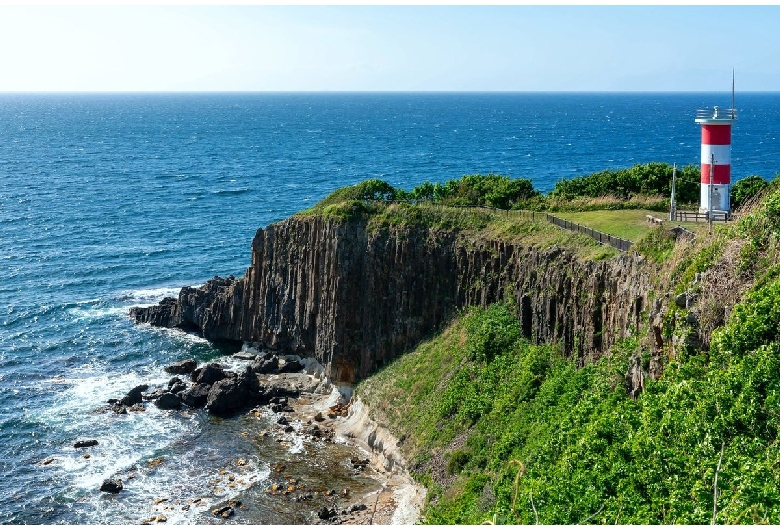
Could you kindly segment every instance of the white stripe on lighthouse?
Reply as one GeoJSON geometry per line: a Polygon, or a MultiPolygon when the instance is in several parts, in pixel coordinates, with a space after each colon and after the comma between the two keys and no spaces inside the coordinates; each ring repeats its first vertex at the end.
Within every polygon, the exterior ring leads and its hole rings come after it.
{"type": "Polygon", "coordinates": [[[711,156],[714,155],[714,165],[729,165],[731,161],[731,144],[723,145],[717,145],[701,144],[701,164],[711,164],[711,156]]]}

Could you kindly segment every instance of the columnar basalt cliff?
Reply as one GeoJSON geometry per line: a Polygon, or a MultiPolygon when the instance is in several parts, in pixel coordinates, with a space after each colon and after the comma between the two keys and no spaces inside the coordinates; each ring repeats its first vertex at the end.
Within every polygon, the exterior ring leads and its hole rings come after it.
{"type": "Polygon", "coordinates": [[[253,342],[272,349],[317,357],[335,381],[349,383],[364,377],[441,327],[461,308],[472,305],[482,306],[511,297],[515,300],[524,335],[538,342],[560,342],[567,355],[576,355],[580,364],[595,358],[638,325],[650,290],[651,267],[638,255],[623,255],[606,261],[583,261],[559,247],[541,249],[497,240],[476,239],[460,232],[426,227],[392,226],[369,228],[365,220],[342,221],[321,216],[294,217],[259,230],[252,243],[252,262],[243,278],[215,278],[199,288],[183,287],[177,300],[167,299],[155,306],[130,310],[137,322],[199,330],[208,339],[253,342]]]}

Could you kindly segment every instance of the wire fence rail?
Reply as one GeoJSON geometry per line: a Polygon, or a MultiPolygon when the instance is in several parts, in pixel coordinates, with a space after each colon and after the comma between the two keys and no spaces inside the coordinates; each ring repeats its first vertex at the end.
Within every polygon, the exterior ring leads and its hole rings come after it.
{"type": "Polygon", "coordinates": [[[613,236],[579,224],[568,220],[557,217],[547,212],[546,217],[547,221],[559,227],[567,230],[584,234],[588,236],[602,244],[611,246],[622,252],[627,252],[633,244],[631,241],[613,236]]]}
{"type": "Polygon", "coordinates": [[[590,237],[601,244],[611,246],[622,252],[627,252],[633,244],[632,241],[624,239],[608,234],[599,231],[553,215],[545,212],[540,212],[529,210],[507,210],[484,206],[472,206],[460,205],[456,207],[467,208],[480,209],[503,213],[508,216],[511,215],[517,216],[534,221],[545,221],[566,230],[581,233],[590,237]]]}
{"type": "Polygon", "coordinates": [[[534,221],[545,221],[566,230],[581,233],[590,237],[601,244],[611,246],[622,252],[627,252],[634,243],[629,240],[623,239],[553,215],[545,212],[538,212],[530,210],[503,210],[495,208],[485,207],[479,207],[481,208],[501,212],[510,213],[534,221]]]}

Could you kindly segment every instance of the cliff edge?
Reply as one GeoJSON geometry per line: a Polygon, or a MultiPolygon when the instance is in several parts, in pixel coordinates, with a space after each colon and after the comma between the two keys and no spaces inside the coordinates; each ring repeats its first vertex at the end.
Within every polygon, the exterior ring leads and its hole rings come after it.
{"type": "Polygon", "coordinates": [[[565,354],[577,357],[580,364],[596,358],[637,326],[646,307],[651,278],[649,264],[639,255],[623,255],[607,260],[586,260],[556,243],[546,247],[517,235],[555,229],[520,220],[511,222],[526,228],[497,235],[489,230],[467,230],[428,223],[376,223],[370,214],[348,218],[324,215],[295,216],[257,231],[252,244],[251,264],[243,278],[215,278],[198,287],[183,287],[177,299],[168,298],[155,306],[131,309],[131,316],[139,323],[199,331],[206,339],[250,342],[262,347],[316,358],[335,382],[355,383],[445,325],[460,308],[486,305],[509,298],[514,301],[524,336],[537,342],[560,343],[565,354]]]}

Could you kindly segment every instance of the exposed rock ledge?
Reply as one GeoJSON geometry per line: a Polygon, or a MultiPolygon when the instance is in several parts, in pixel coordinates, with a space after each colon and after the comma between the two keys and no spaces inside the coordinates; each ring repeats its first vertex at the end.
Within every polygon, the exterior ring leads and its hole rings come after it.
{"type": "MultiPolygon", "coordinates": [[[[372,467],[383,475],[383,488],[363,501],[370,506],[373,502],[373,510],[369,510],[370,517],[358,524],[393,524],[410,525],[418,522],[427,491],[424,487],[414,481],[407,470],[405,461],[398,448],[400,442],[386,428],[379,426],[370,416],[370,411],[359,398],[353,396],[349,402],[347,417],[338,417],[324,421],[323,426],[334,429],[338,441],[356,446],[367,454],[372,467]],[[381,505],[388,508],[380,513],[377,507],[381,505]]],[[[315,417],[318,413],[325,417],[332,406],[346,402],[352,395],[350,388],[331,385],[329,395],[322,386],[317,393],[311,394],[312,400],[308,403],[296,400],[293,404],[295,411],[302,419],[315,417]]]]}
{"type": "Polygon", "coordinates": [[[625,255],[605,261],[583,261],[558,246],[544,249],[432,227],[398,226],[370,229],[365,220],[346,221],[317,217],[294,217],[259,230],[252,243],[252,262],[243,278],[215,278],[199,288],[183,287],[177,299],[166,299],[156,306],[131,309],[131,316],[140,323],[197,330],[207,339],[252,342],[266,349],[317,358],[333,381],[354,384],[444,326],[461,307],[485,306],[510,296],[515,301],[523,335],[537,342],[560,343],[566,355],[577,356],[579,365],[596,358],[639,326],[642,313],[648,309],[651,269],[641,256],[625,255]]]}
{"type": "Polygon", "coordinates": [[[370,417],[369,410],[359,398],[353,398],[349,411],[348,416],[337,425],[336,430],[337,435],[360,447],[370,454],[371,463],[376,468],[392,474],[396,486],[394,490],[394,497],[398,503],[391,524],[413,524],[417,522],[426,494],[426,489],[414,481],[409,474],[404,460],[398,448],[400,442],[385,428],[380,426],[370,417]]]}

